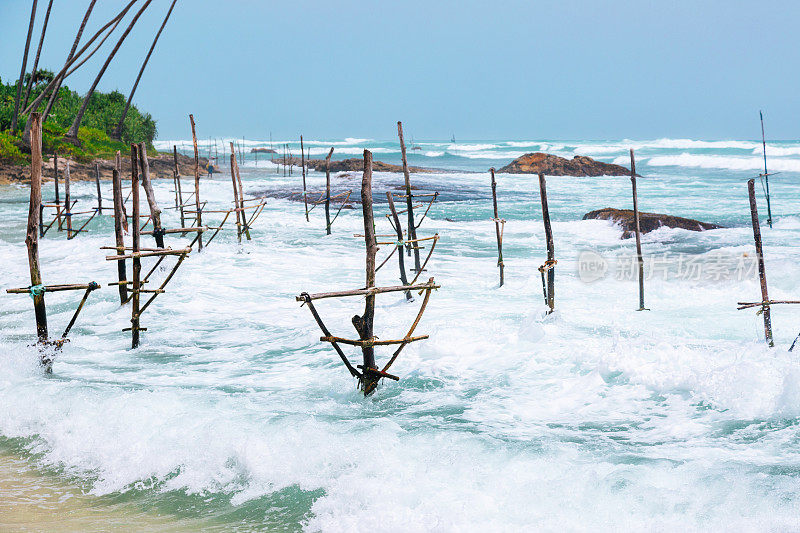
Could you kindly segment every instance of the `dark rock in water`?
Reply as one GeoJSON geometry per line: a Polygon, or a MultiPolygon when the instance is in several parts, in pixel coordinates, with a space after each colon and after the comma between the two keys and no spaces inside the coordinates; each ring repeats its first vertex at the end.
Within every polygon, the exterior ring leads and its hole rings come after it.
{"type": "MultiPolygon", "coordinates": [[[[694,231],[701,231],[724,228],[724,226],[681,217],[663,214],[640,212],[640,230],[642,234],[652,231],[664,226],[672,228],[679,228],[694,231]]],[[[635,223],[633,210],[624,210],[612,208],[605,208],[599,210],[591,211],[583,216],[584,220],[593,219],[610,220],[619,225],[623,230],[622,239],[632,238],[635,234],[635,223]]]]}
{"type": "Polygon", "coordinates": [[[630,175],[630,170],[622,166],[604,163],[585,156],[574,156],[571,160],[559,156],[538,152],[523,155],[497,171],[501,173],[527,173],[536,174],[541,173],[551,176],[574,176],[579,177],[586,176],[590,177],[607,175],[612,176],[630,175]]]}
{"type": "MultiPolygon", "coordinates": [[[[363,158],[351,158],[342,160],[330,160],[330,172],[347,172],[352,171],[363,172],[363,158]]],[[[372,170],[378,172],[387,172],[402,173],[403,169],[401,165],[390,164],[379,161],[373,160],[372,170]]],[[[320,172],[325,172],[326,168],[326,163],[324,159],[310,159],[305,161],[306,165],[311,169],[320,172]]],[[[418,167],[408,166],[409,171],[413,173],[422,173],[441,172],[441,170],[435,170],[418,167]]],[[[286,163],[299,167],[302,162],[301,158],[292,157],[286,159],[286,163]]],[[[276,157],[271,161],[280,164],[284,162],[284,157],[276,157]]]]}
{"type": "Polygon", "coordinates": [[[259,147],[255,148],[251,148],[251,153],[270,153],[274,154],[277,153],[274,149],[259,147]]]}

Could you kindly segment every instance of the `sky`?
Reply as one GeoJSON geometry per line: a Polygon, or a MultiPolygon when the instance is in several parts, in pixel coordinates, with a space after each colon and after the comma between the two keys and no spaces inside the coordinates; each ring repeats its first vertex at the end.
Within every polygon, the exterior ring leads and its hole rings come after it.
{"type": "MultiPolygon", "coordinates": [[[[139,86],[133,102],[156,118],[161,139],[190,138],[188,113],[194,113],[200,137],[297,138],[394,138],[398,119],[416,140],[457,139],[651,139],[656,138],[759,139],[758,109],[764,110],[768,139],[800,139],[800,50],[796,25],[800,17],[800,1],[630,0],[369,1],[361,0],[269,2],[253,0],[179,0],[139,86]]],[[[101,81],[100,91],[117,89],[127,95],[170,1],[153,0],[101,81]]],[[[5,82],[18,78],[30,14],[31,0],[0,0],[0,76],[5,82]]],[[[40,65],[55,71],[63,64],[89,0],[55,0],[40,65]]],[[[87,90],[104,59],[100,53],[65,82],[80,93],[87,90]]],[[[84,36],[89,37],[125,3],[121,0],[99,0],[84,36]]],[[[31,47],[34,55],[47,0],[41,0],[31,47]]],[[[111,50],[113,37],[104,46],[111,50]]]]}

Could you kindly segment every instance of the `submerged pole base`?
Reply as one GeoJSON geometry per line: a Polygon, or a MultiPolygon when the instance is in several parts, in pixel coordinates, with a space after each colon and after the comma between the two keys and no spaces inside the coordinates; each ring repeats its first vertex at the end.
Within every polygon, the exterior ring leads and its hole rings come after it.
{"type": "Polygon", "coordinates": [[[380,379],[385,378],[391,379],[395,381],[399,381],[399,377],[373,367],[365,367],[362,365],[357,365],[357,368],[361,369],[362,373],[359,377],[359,387],[364,393],[365,397],[369,396],[377,387],[380,379]]]}

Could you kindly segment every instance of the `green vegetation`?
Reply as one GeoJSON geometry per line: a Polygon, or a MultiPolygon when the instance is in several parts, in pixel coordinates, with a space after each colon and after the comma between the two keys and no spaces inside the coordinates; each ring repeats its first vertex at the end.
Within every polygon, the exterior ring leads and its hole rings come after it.
{"type": "MultiPolygon", "coordinates": [[[[63,85],[55,104],[43,127],[43,150],[46,155],[56,152],[79,162],[89,162],[98,157],[111,157],[118,149],[126,153],[131,142],[147,142],[148,151],[152,150],[152,143],[157,134],[156,124],[149,113],[143,113],[132,104],[126,116],[121,133],[121,143],[110,138],[122,113],[127,98],[117,91],[107,93],[95,92],[91,97],[78,134],[79,146],[63,140],[63,136],[68,130],[82,103],[83,96],[63,85]]],[[[10,130],[17,84],[4,84],[0,78],[0,162],[23,164],[30,161],[30,157],[22,140],[22,130],[28,117],[21,115],[19,131],[13,134],[10,130]]],[[[34,100],[52,78],[52,72],[39,70],[29,101],[34,100]]],[[[40,111],[44,109],[47,99],[41,104],[40,111]]]]}

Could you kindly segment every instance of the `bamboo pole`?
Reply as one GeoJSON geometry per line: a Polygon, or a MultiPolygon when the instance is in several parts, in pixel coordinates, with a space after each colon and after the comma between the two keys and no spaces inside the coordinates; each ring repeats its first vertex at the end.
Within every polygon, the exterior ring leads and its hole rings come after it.
{"type": "Polygon", "coordinates": [[[146,144],[143,142],[139,144],[139,162],[141,170],[141,181],[149,207],[153,224],[153,235],[157,247],[164,248],[164,237],[163,228],[161,222],[161,215],[162,211],[157,203],[150,178],[146,144]]]}
{"type": "Polygon", "coordinates": [[[330,169],[330,159],[335,148],[331,147],[325,159],[326,163],[326,195],[325,206],[326,228],[326,232],[329,236],[331,233],[330,206],[330,201],[331,197],[330,194],[331,190],[330,169]]]}
{"type": "Polygon", "coordinates": [[[307,222],[309,221],[309,216],[307,198],[306,175],[305,159],[305,155],[303,145],[303,137],[301,134],[300,138],[301,146],[302,172],[303,190],[303,197],[305,209],[305,214],[307,222]]]}
{"type": "MultiPolygon", "coordinates": [[[[400,279],[403,286],[408,285],[408,283],[404,261],[403,248],[403,233],[399,217],[395,207],[391,191],[387,191],[386,194],[397,235],[397,248],[399,261],[400,279]]],[[[406,290],[405,294],[408,301],[412,300],[411,292],[406,290]]]]}
{"type": "Polygon", "coordinates": [[[646,310],[644,300],[644,265],[641,246],[640,216],[639,214],[634,152],[633,149],[630,149],[631,171],[631,178],[634,216],[635,222],[635,233],[637,257],[638,269],[639,293],[639,307],[638,311],[646,310]]]}
{"type": "Polygon", "coordinates": [[[543,220],[545,232],[547,248],[547,262],[540,269],[544,286],[545,273],[547,278],[545,299],[549,309],[548,314],[553,312],[554,308],[554,286],[555,272],[554,268],[556,263],[554,255],[554,245],[550,219],[546,188],[546,181],[543,173],[539,173],[540,196],[541,200],[543,220]]]}
{"type": "MultiPolygon", "coordinates": [[[[397,121],[398,133],[401,149],[402,162],[407,200],[408,230],[408,238],[412,240],[416,238],[416,228],[413,210],[413,201],[410,183],[410,178],[407,161],[406,149],[403,134],[402,121],[397,121]]],[[[418,247],[413,246],[414,252],[415,272],[420,270],[420,259],[418,247]]],[[[406,248],[410,257],[412,245],[406,248]]]]}
{"type": "Polygon", "coordinates": [[[495,173],[495,169],[490,167],[493,204],[494,220],[496,228],[496,233],[498,252],[497,266],[499,267],[500,283],[499,287],[502,287],[504,283],[504,266],[502,248],[502,239],[501,222],[504,226],[505,221],[500,219],[499,219],[497,199],[495,173]]]}
{"type": "MultiPolygon", "coordinates": [[[[125,249],[123,230],[123,220],[125,216],[122,209],[122,195],[121,176],[118,168],[112,169],[113,189],[114,215],[114,221],[116,244],[116,248],[119,254],[123,254],[125,249]]],[[[119,285],[120,304],[124,304],[128,300],[127,289],[127,283],[126,264],[124,259],[117,261],[117,266],[119,285]]]]}
{"type": "Polygon", "coordinates": [[[140,318],[141,260],[137,255],[140,251],[140,238],[139,215],[140,211],[139,198],[139,179],[137,159],[137,145],[131,144],[131,160],[132,210],[133,214],[132,221],[132,250],[134,257],[132,258],[133,270],[131,323],[132,343],[133,350],[138,347],[140,343],[139,334],[140,318]]]}
{"type": "MultiPolygon", "coordinates": [[[[760,227],[756,200],[754,179],[748,180],[748,190],[753,231],[758,265],[762,302],[769,302],[764,260],[760,227]]],[[[762,307],[762,312],[764,324],[765,340],[770,347],[774,347],[771,320],[771,309],[769,303],[765,303],[762,307]]]]}
{"type": "MultiPolygon", "coordinates": [[[[372,155],[370,151],[364,149],[364,166],[362,179],[361,194],[366,251],[366,289],[375,288],[375,272],[377,247],[375,234],[372,192],[372,155]]],[[[374,333],[373,323],[374,319],[375,294],[368,294],[365,299],[365,308],[363,316],[353,315],[352,322],[361,340],[373,339],[374,333]]],[[[373,346],[362,346],[363,362],[361,385],[365,397],[374,391],[380,378],[368,370],[377,370],[373,346]]]]}
{"type": "Polygon", "coordinates": [[[38,341],[43,344],[48,338],[47,317],[39,259],[38,244],[38,218],[41,202],[42,134],[41,113],[31,113],[31,188],[26,239],[31,285],[30,291],[33,299],[38,341]]]}
{"type": "MultiPolygon", "coordinates": [[[[192,114],[189,115],[190,120],[193,140],[194,152],[194,166],[195,188],[196,220],[195,226],[202,226],[202,217],[201,204],[199,192],[200,184],[199,163],[199,159],[195,126],[195,122],[192,114]]],[[[198,250],[202,250],[203,244],[202,233],[198,233],[198,250]]],[[[181,226],[185,225],[183,220],[181,226]]]]}

